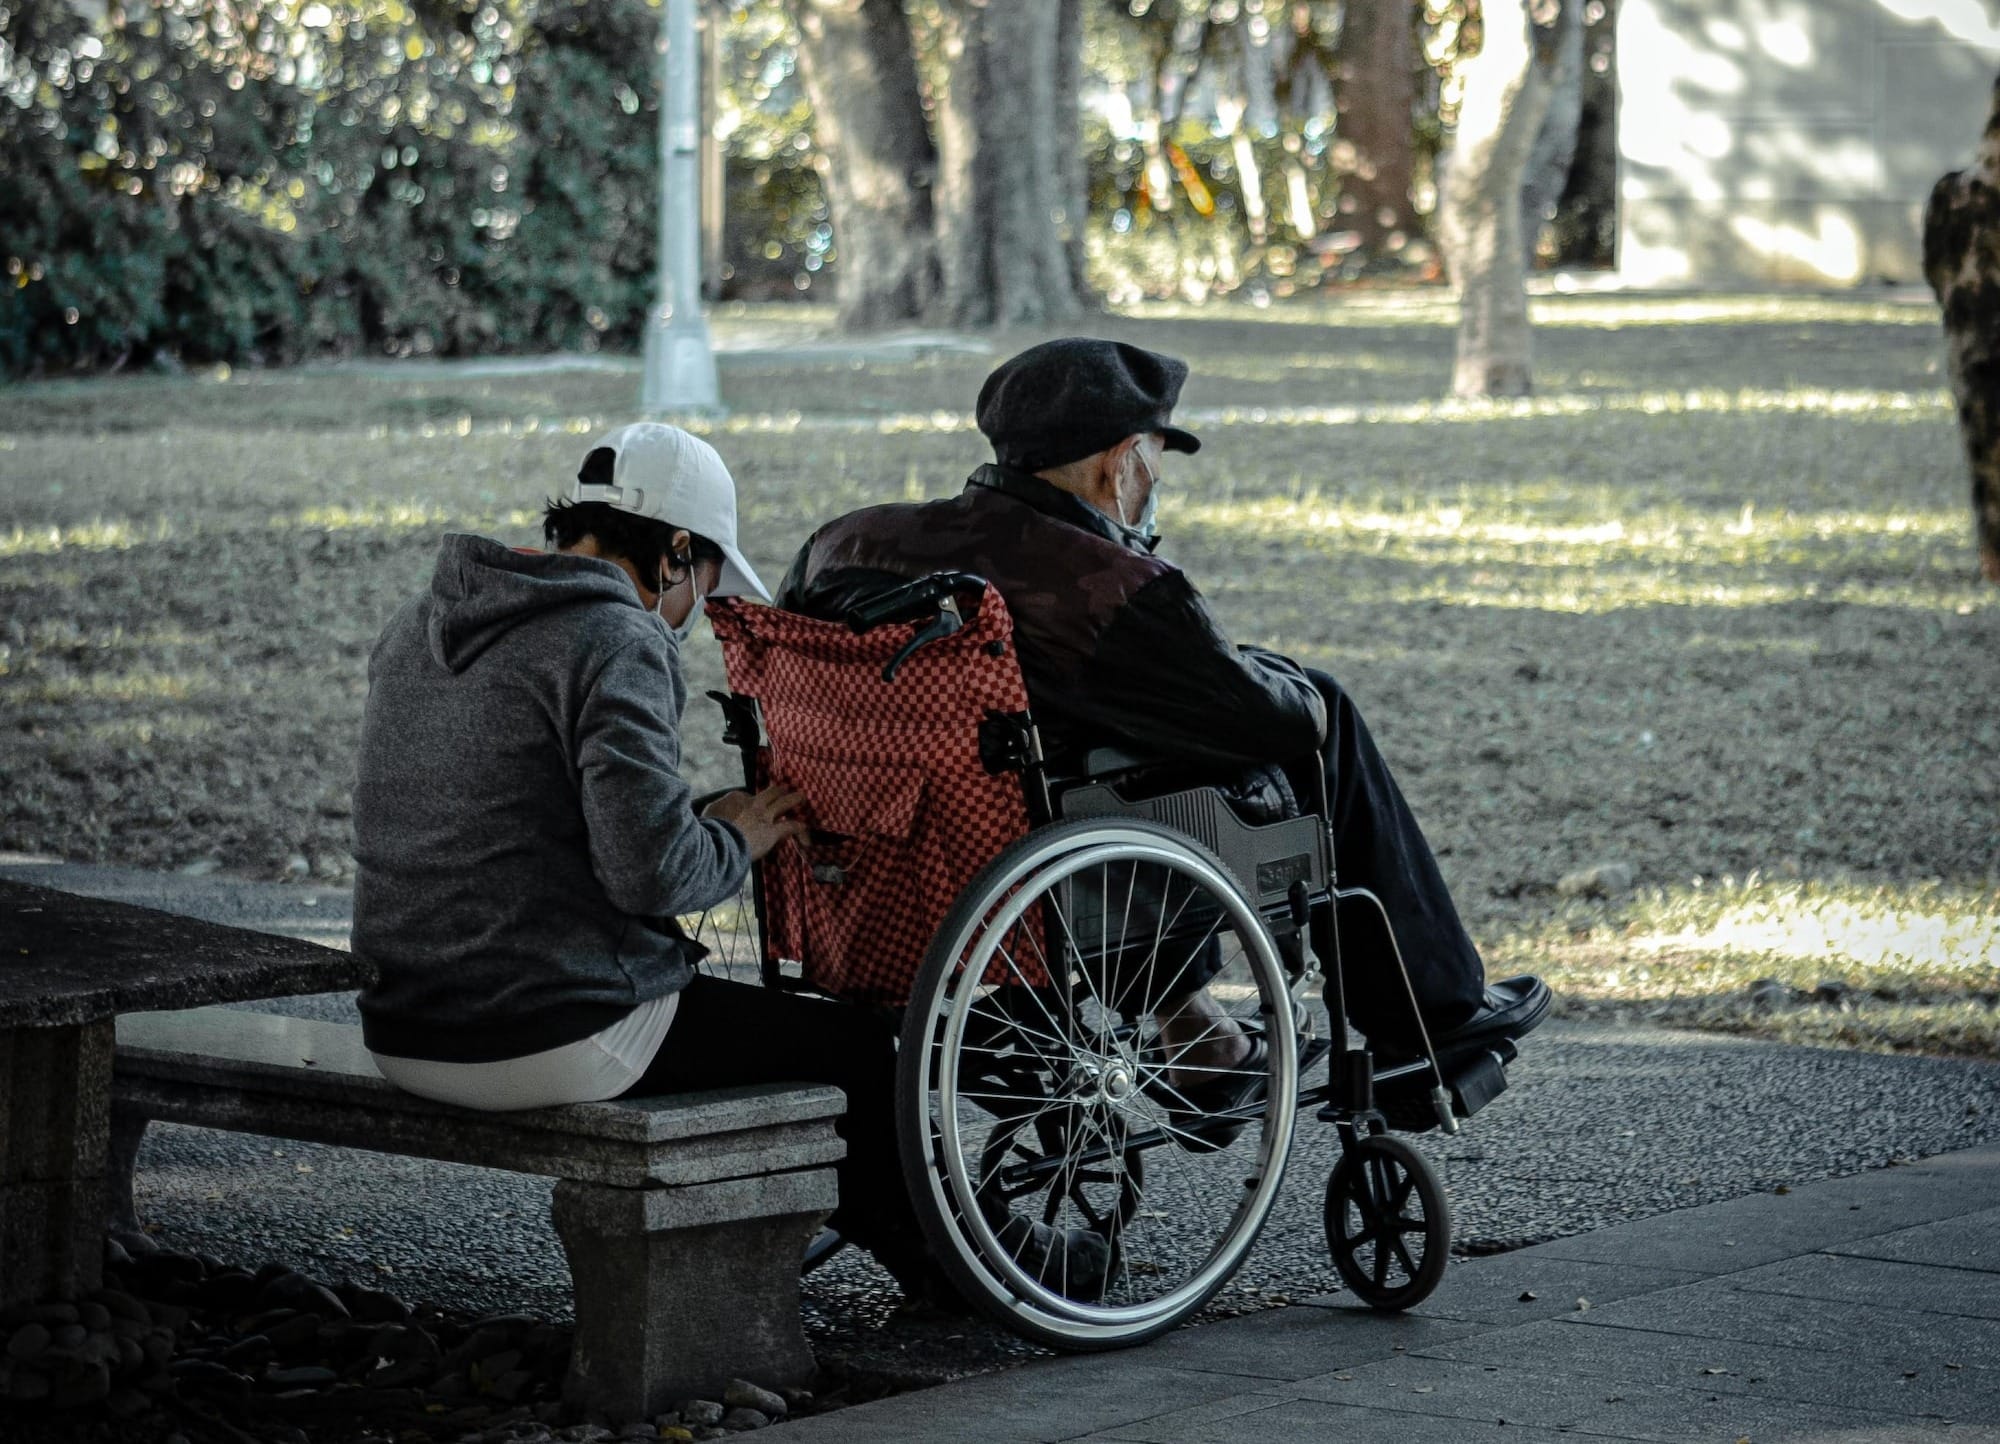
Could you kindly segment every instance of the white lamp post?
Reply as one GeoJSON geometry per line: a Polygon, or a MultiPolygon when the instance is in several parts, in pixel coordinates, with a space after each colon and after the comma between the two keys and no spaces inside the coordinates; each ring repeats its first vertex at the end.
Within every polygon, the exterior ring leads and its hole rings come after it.
{"type": "Polygon", "coordinates": [[[647,319],[641,406],[646,413],[716,413],[721,411],[717,372],[700,298],[699,61],[694,0],[666,0],[663,32],[658,298],[647,319]]]}

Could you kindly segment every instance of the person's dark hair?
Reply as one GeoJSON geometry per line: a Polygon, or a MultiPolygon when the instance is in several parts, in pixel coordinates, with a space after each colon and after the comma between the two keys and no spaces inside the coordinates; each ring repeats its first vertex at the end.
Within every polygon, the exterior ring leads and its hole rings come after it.
{"type": "MultiPolygon", "coordinates": [[[[601,502],[572,502],[549,498],[543,512],[543,531],[546,544],[560,549],[575,546],[587,536],[594,538],[600,552],[629,561],[644,577],[662,556],[669,554],[674,533],[688,529],[630,513],[601,502]]],[[[599,448],[588,455],[578,477],[587,484],[610,484],[615,454],[608,448],[599,448]]],[[[689,551],[694,560],[721,562],[724,554],[710,539],[690,531],[689,551]]]]}

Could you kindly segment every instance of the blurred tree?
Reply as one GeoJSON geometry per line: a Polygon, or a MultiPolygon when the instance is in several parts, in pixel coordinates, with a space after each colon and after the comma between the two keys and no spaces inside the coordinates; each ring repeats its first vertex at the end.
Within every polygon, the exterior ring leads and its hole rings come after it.
{"type": "Polygon", "coordinates": [[[1372,0],[1345,6],[1334,63],[1338,90],[1339,133],[1352,148],[1338,209],[1343,227],[1354,232],[1355,249],[1363,259],[1393,258],[1424,229],[1411,193],[1415,179],[1419,7],[1414,0],[1372,0]]]}
{"type": "Polygon", "coordinates": [[[1029,324],[1069,319],[1083,308],[1080,237],[1084,202],[1079,168],[1082,19],[1077,6],[1060,0],[946,0],[939,6],[945,82],[936,101],[940,166],[936,219],[942,287],[937,310],[940,318],[956,324],[1029,324]]]}
{"type": "Polygon", "coordinates": [[[1556,61],[1548,83],[1550,91],[1547,110],[1527,162],[1521,188],[1523,252],[1532,261],[1544,225],[1556,221],[1559,207],[1576,157],[1582,116],[1585,67],[1585,27],[1583,3],[1563,4],[1555,24],[1556,61]]]}
{"type": "Polygon", "coordinates": [[[901,0],[790,0],[802,41],[798,51],[799,70],[811,101],[813,136],[818,148],[842,256],[837,287],[842,323],[863,328],[892,324],[927,314],[938,294],[938,263],[932,191],[939,161],[922,106],[914,42],[901,0]]]}
{"type": "Polygon", "coordinates": [[[965,325],[1029,323],[1062,319],[1080,311],[1084,292],[1082,231],[1085,191],[1080,142],[1082,17],[1078,6],[1058,0],[934,0],[907,8],[902,0],[787,0],[803,40],[800,56],[844,266],[837,293],[844,325],[874,326],[927,317],[965,325]],[[919,49],[931,51],[930,86],[920,83],[919,49]]]}
{"type": "MultiPolygon", "coordinates": [[[[650,281],[657,132],[654,0],[0,0],[0,372],[202,361],[280,362],[316,354],[448,354],[634,344],[650,281]]],[[[705,0],[723,41],[717,123],[727,148],[724,295],[755,300],[809,294],[833,277],[853,317],[870,325],[931,316],[955,323],[1061,318],[1101,286],[1116,300],[1249,289],[1276,297],[1403,261],[1423,275],[1435,153],[1456,117],[1460,36],[1477,0],[1023,0],[705,0]],[[1410,36],[1404,84],[1360,59],[1410,36]],[[1398,226],[1365,235],[1396,209],[1398,226]]],[[[1565,258],[1609,253],[1609,9],[1590,0],[1592,96],[1553,238],[1565,258]]]]}
{"type": "Polygon", "coordinates": [[[1527,255],[1522,222],[1522,180],[1547,113],[1561,59],[1565,14],[1581,0],[1487,0],[1481,11],[1479,50],[1458,62],[1464,83],[1456,140],[1442,183],[1439,212],[1440,236],[1453,281],[1459,291],[1460,316],[1453,388],[1459,396],[1518,396],[1532,391],[1532,344],[1525,283],[1527,255]]]}
{"type": "Polygon", "coordinates": [[[1617,85],[1615,70],[1616,0],[1584,0],[1585,27],[1583,72],[1579,89],[1578,132],[1574,158],[1557,203],[1550,242],[1553,259],[1560,264],[1611,266],[1616,249],[1618,164],[1616,127],[1617,85]]]}

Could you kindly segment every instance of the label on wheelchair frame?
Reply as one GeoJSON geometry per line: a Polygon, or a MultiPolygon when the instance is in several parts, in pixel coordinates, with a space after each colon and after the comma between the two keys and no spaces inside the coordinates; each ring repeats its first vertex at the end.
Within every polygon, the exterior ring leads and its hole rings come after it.
{"type": "Polygon", "coordinates": [[[1296,881],[1311,884],[1313,875],[1311,853],[1299,853],[1290,856],[1259,863],[1256,870],[1256,885],[1260,894],[1284,894],[1296,881]]]}

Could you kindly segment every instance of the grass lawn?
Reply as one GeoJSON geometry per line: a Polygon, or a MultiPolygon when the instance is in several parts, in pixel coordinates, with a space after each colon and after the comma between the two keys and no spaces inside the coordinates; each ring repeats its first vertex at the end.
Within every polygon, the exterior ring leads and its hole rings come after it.
{"type": "MultiPolygon", "coordinates": [[[[1236,635],[1328,667],[1353,690],[1400,775],[1495,971],[1543,970],[1575,1011],[1611,1010],[1856,1046],[2000,1053],[2000,591],[1976,585],[1965,484],[1932,309],[1888,299],[1563,297],[1537,303],[1539,395],[1521,404],[1448,404],[1452,312],[1436,297],[1390,296],[1281,308],[1152,309],[1102,321],[1099,330],[1187,356],[1195,370],[1182,408],[1208,447],[1169,469],[1164,552],[1188,568],[1236,635]],[[1630,867],[1636,886],[1609,898],[1565,895],[1563,877],[1605,863],[1630,867]]],[[[575,465],[590,434],[631,414],[638,378],[615,368],[501,375],[481,368],[376,366],[14,385],[0,402],[0,849],[263,876],[347,877],[347,794],[370,642],[389,611],[425,579],[439,532],[462,528],[532,542],[537,505],[575,465]]],[[[992,357],[952,351],[865,362],[830,344],[798,353],[723,356],[730,419],[712,430],[743,491],[747,551],[772,580],[815,523],[858,504],[951,492],[983,454],[968,409],[992,357]]],[[[688,731],[691,763],[705,781],[729,779],[712,708],[697,700],[688,731]]],[[[783,334],[801,322],[765,311],[721,319],[719,337],[783,334]]],[[[720,683],[719,657],[697,645],[693,695],[720,683]]],[[[997,337],[997,355],[1039,337],[997,337]]]]}

